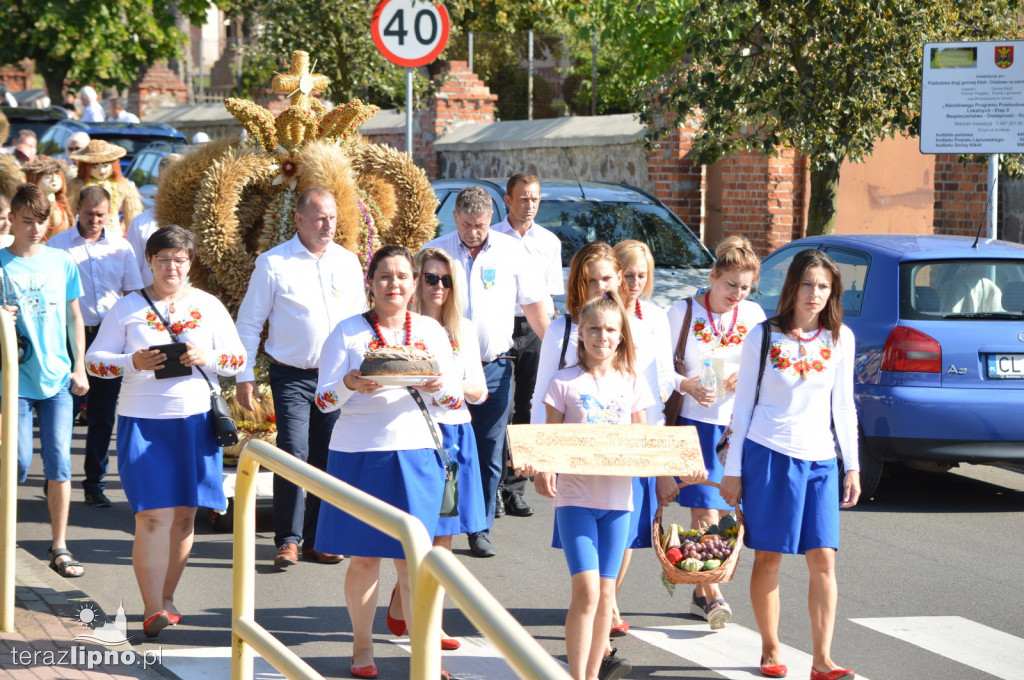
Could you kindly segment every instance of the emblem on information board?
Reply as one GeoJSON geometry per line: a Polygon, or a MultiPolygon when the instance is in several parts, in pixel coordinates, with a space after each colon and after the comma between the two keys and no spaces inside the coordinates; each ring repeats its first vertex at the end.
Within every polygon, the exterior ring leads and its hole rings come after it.
{"type": "Polygon", "coordinates": [[[995,63],[997,67],[1006,69],[1013,64],[1014,46],[997,46],[995,49],[995,63]]]}

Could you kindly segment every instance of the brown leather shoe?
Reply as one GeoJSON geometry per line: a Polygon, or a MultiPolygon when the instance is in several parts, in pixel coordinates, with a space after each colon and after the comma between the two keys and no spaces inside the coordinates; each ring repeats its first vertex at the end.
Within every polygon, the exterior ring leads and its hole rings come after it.
{"type": "Polygon", "coordinates": [[[298,558],[298,546],[294,543],[288,542],[279,547],[274,562],[275,566],[282,570],[286,569],[291,566],[297,564],[298,558]]]}
{"type": "Polygon", "coordinates": [[[337,564],[343,560],[343,556],[334,554],[325,553],[312,549],[307,549],[302,552],[303,559],[323,564],[337,564]]]}

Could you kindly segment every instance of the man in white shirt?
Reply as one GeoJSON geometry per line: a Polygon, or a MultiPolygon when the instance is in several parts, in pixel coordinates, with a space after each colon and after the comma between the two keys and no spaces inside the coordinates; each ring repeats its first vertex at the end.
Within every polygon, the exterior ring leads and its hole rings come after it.
{"type": "Polygon", "coordinates": [[[102,106],[99,104],[97,93],[93,87],[86,85],[80,89],[79,94],[82,110],[80,118],[81,122],[103,122],[105,118],[102,106]]]}
{"type": "MultiPolygon", "coordinates": [[[[526,251],[518,241],[507,235],[490,230],[492,212],[490,195],[481,187],[471,186],[459,192],[454,213],[457,231],[429,242],[423,247],[437,247],[449,253],[455,261],[457,274],[462,280],[464,314],[476,323],[481,355],[489,396],[483,404],[469,406],[478,450],[489,527],[493,524],[498,486],[503,468],[502,455],[511,400],[513,366],[510,354],[513,342],[514,317],[517,303],[535,333],[542,338],[550,320],[544,301],[546,294],[526,251]]],[[[468,535],[471,554],[478,557],[488,557],[497,554],[487,531],[468,535]]]]}
{"type": "MultiPolygon", "coordinates": [[[[314,403],[321,346],[339,321],[366,310],[366,295],[362,268],[356,255],[334,242],[338,210],[333,196],[324,188],[312,188],[303,193],[297,203],[295,214],[296,236],[259,256],[238,313],[237,328],[248,357],[256,356],[265,322],[269,322],[269,332],[264,349],[270,360],[269,375],[277,421],[277,446],[323,471],[326,466],[328,445],[339,410],[324,415],[314,403]]],[[[297,563],[299,542],[303,541],[303,558],[320,563],[338,563],[342,557],[319,552],[314,546],[320,499],[309,493],[304,500],[299,488],[275,474],[274,489],[275,565],[281,570],[297,563]]],[[[259,399],[251,361],[237,379],[237,398],[242,407],[251,410],[259,399]]]]}
{"type": "MultiPolygon", "coordinates": [[[[156,222],[155,205],[137,216],[131,223],[126,234],[126,238],[134,250],[142,280],[145,286],[151,285],[153,280],[152,273],[145,255],[146,243],[150,236],[161,226],[156,222]]],[[[165,170],[183,158],[182,154],[170,153],[161,158],[158,164],[157,184],[159,190],[165,170]]]]}
{"type": "MultiPolygon", "coordinates": [[[[494,231],[512,236],[520,242],[537,269],[547,295],[544,300],[549,316],[554,310],[552,297],[565,293],[561,254],[561,242],[555,234],[534,222],[541,201],[541,187],[539,179],[535,175],[519,172],[508,179],[504,200],[510,211],[506,219],[492,227],[494,231]]],[[[510,423],[527,425],[530,421],[531,398],[534,391],[541,341],[533,331],[522,311],[521,306],[517,304],[513,335],[514,377],[513,403],[510,423]]],[[[510,515],[525,517],[533,515],[533,509],[523,500],[526,478],[515,474],[508,465],[509,455],[506,444],[503,455],[504,475],[499,486],[500,497],[496,500],[496,513],[500,515],[503,509],[510,515]]]]}
{"type": "MultiPolygon", "coordinates": [[[[143,288],[132,249],[125,239],[105,229],[110,209],[110,196],[102,186],[87,186],[80,194],[76,227],[57,234],[47,241],[47,245],[68,252],[77,265],[82,283],[83,294],[79,302],[85,328],[86,351],[92,345],[104,317],[121,296],[143,288]]],[[[115,421],[116,406],[122,378],[107,379],[95,378],[90,373],[86,412],[87,431],[84,464],[85,477],[82,483],[86,503],[95,507],[111,507],[105,492],[110,442],[115,421]]]]}
{"type": "Polygon", "coordinates": [[[139,117],[125,110],[123,101],[120,97],[116,97],[109,100],[107,114],[106,122],[140,123],[139,117]]]}

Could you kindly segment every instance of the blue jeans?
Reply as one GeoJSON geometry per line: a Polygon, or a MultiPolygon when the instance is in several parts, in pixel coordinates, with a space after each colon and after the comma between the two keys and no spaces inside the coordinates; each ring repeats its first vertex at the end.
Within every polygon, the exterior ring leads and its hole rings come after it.
{"type": "MultiPolygon", "coordinates": [[[[340,414],[338,410],[325,414],[313,403],[319,375],[316,372],[270,363],[269,380],[274,401],[278,432],[276,446],[322,471],[326,469],[328,448],[333,428],[340,414]]],[[[282,477],[275,474],[273,484],[273,494],[275,545],[279,548],[286,543],[303,543],[303,549],[314,549],[321,499],[308,492],[303,500],[303,491],[282,477]]]]}
{"type": "Polygon", "coordinates": [[[33,407],[38,420],[44,475],[44,479],[59,482],[69,481],[71,477],[70,451],[72,435],[73,415],[72,398],[69,379],[53,396],[45,399],[18,398],[18,481],[23,484],[27,478],[33,451],[33,407]]]}
{"type": "Polygon", "coordinates": [[[478,450],[488,529],[493,525],[496,505],[496,492],[503,472],[502,456],[512,396],[513,361],[509,359],[500,359],[484,364],[483,369],[489,394],[484,403],[477,405],[470,404],[469,407],[478,450]]]}

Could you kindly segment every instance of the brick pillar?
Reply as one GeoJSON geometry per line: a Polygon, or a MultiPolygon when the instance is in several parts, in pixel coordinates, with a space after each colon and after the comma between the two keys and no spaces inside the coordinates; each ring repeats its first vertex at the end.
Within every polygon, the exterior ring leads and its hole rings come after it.
{"type": "Polygon", "coordinates": [[[723,236],[738,234],[748,238],[758,253],[764,254],[796,238],[802,237],[805,231],[804,193],[809,190],[804,184],[805,158],[791,149],[779,149],[777,157],[769,157],[753,152],[742,152],[720,162],[722,177],[721,185],[722,225],[723,236]]]}
{"type": "Polygon", "coordinates": [[[148,115],[163,106],[170,106],[187,104],[187,88],[178,76],[164,64],[159,63],[150,66],[136,82],[129,89],[126,108],[141,119],[145,119],[148,115]]]}
{"type": "Polygon", "coordinates": [[[934,207],[934,234],[974,236],[985,221],[988,194],[987,179],[987,165],[982,163],[972,163],[965,165],[959,161],[957,155],[941,154],[935,156],[934,207]]]}
{"type": "Polygon", "coordinates": [[[466,61],[453,61],[444,66],[436,78],[437,90],[434,96],[428,101],[425,109],[416,111],[414,115],[413,144],[413,155],[416,163],[424,168],[428,177],[435,180],[438,176],[438,159],[433,142],[440,136],[462,124],[474,122],[494,122],[497,98],[477,75],[470,71],[466,61]]]}
{"type": "Polygon", "coordinates": [[[703,167],[692,155],[692,141],[700,125],[700,115],[687,119],[683,125],[675,127],[672,132],[658,140],[657,147],[648,150],[648,176],[653,188],[652,193],[685,222],[699,236],[703,237],[703,194],[705,187],[703,167]]]}

